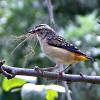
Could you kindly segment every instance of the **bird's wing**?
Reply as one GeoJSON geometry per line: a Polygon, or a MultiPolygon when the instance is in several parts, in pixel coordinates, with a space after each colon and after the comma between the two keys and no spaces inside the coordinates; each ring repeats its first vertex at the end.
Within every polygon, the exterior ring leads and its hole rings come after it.
{"type": "Polygon", "coordinates": [[[47,43],[50,45],[61,48],[67,50],[71,51],[72,52],[77,53],[82,55],[86,55],[83,53],[77,48],[72,44],[71,44],[66,40],[60,36],[56,36],[58,35],[52,37],[48,37],[47,39],[47,43]]]}

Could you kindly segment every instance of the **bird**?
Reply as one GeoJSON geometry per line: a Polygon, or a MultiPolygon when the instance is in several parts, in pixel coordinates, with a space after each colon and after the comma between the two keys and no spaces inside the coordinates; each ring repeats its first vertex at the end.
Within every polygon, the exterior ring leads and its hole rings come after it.
{"type": "Polygon", "coordinates": [[[70,43],[62,37],[57,34],[54,29],[49,26],[50,25],[44,24],[41,24],[37,25],[30,30],[29,30],[28,34],[32,34],[36,36],[39,41],[42,52],[50,59],[56,63],[56,66],[54,67],[42,68],[38,68],[43,71],[51,69],[55,69],[60,67],[60,64],[68,64],[68,66],[63,70],[60,72],[62,73],[67,69],[71,67],[71,65],[77,63],[81,61],[85,61],[92,60],[93,62],[93,59],[80,51],[79,49],[72,44],[70,43]]]}

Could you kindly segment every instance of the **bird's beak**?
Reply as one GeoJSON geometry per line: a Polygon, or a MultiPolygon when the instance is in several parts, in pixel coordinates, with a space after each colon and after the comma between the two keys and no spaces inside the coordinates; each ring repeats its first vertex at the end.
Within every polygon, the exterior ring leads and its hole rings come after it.
{"type": "Polygon", "coordinates": [[[36,32],[32,30],[31,30],[27,33],[30,34],[34,34],[35,36],[36,32]]]}

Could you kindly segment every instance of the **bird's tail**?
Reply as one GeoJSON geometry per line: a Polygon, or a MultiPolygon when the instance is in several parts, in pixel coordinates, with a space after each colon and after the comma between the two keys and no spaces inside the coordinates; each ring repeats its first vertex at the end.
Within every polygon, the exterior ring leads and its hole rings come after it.
{"type": "Polygon", "coordinates": [[[78,60],[83,61],[90,60],[94,62],[95,61],[97,61],[91,57],[88,56],[84,54],[85,55],[82,55],[78,56],[78,60]]]}
{"type": "Polygon", "coordinates": [[[86,57],[87,59],[92,61],[94,61],[92,62],[97,61],[91,57],[87,56],[86,57]]]}

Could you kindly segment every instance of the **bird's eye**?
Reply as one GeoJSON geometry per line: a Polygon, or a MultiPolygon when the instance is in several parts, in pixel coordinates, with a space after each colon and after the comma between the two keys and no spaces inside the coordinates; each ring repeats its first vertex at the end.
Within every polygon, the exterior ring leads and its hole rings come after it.
{"type": "Polygon", "coordinates": [[[35,30],[31,29],[28,33],[32,33],[31,34],[35,33],[35,30]]]}

